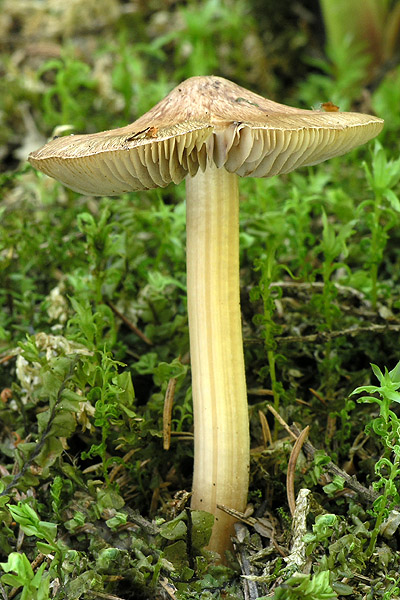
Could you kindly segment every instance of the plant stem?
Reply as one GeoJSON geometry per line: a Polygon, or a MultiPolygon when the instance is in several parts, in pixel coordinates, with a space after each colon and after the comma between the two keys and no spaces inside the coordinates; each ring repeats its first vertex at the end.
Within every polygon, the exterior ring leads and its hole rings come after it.
{"type": "Polygon", "coordinates": [[[192,507],[214,513],[215,521],[209,548],[218,552],[224,560],[224,551],[230,547],[230,536],[233,532],[234,519],[217,508],[218,503],[240,511],[244,510],[247,500],[249,461],[249,426],[243,352],[239,289],[239,201],[237,176],[215,167],[207,167],[204,173],[199,171],[195,177],[187,179],[187,288],[194,415],[194,469],[192,507]]]}
{"type": "Polygon", "coordinates": [[[377,291],[378,269],[378,264],[380,263],[382,255],[382,249],[379,248],[379,235],[381,211],[382,194],[375,191],[374,205],[373,222],[372,226],[371,249],[371,301],[373,309],[375,310],[377,305],[377,291]]]}
{"type": "Polygon", "coordinates": [[[392,465],[389,476],[385,483],[384,491],[381,497],[380,506],[374,528],[371,533],[370,542],[365,555],[370,558],[374,552],[377,538],[386,513],[386,510],[390,504],[389,500],[389,494],[395,480],[398,477],[400,458],[397,454],[392,465]]]}
{"type": "MultiPolygon", "coordinates": [[[[274,408],[277,413],[280,409],[280,393],[278,388],[278,384],[276,376],[276,357],[275,350],[276,346],[274,338],[273,315],[275,308],[275,304],[271,292],[271,285],[273,278],[274,265],[276,264],[275,257],[276,247],[272,245],[267,254],[267,258],[263,265],[260,286],[261,295],[263,300],[264,316],[265,321],[264,326],[264,336],[267,353],[269,372],[274,402],[274,408]]],[[[273,438],[275,442],[278,438],[280,426],[278,420],[275,420],[273,438]]]]}

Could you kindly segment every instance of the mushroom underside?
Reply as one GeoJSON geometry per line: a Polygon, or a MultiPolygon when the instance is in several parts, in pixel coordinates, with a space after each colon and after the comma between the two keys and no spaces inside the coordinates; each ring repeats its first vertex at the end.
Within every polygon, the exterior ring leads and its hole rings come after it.
{"type": "Polygon", "coordinates": [[[81,193],[98,195],[100,189],[102,194],[115,195],[134,190],[143,190],[180,183],[187,175],[194,177],[199,169],[204,172],[209,164],[241,176],[270,177],[280,173],[287,173],[301,166],[308,166],[347,152],[375,135],[374,128],[378,132],[381,126],[379,122],[371,121],[368,125],[333,128],[312,127],[297,129],[273,129],[251,126],[241,123],[234,123],[219,130],[209,126],[170,137],[149,139],[140,144],[130,145],[119,138],[117,148],[108,141],[106,147],[92,142],[90,152],[85,156],[85,136],[69,136],[70,144],[65,145],[65,138],[62,152],[57,153],[57,140],[46,146],[46,152],[38,152],[30,157],[31,163],[45,173],[59,180],[72,189],[81,193]]]}

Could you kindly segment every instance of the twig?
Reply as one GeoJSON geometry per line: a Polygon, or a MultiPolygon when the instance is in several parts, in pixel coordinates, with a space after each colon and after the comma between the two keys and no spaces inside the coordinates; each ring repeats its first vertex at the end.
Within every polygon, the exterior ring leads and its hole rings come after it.
{"type": "MultiPolygon", "coordinates": [[[[390,331],[400,331],[400,324],[386,324],[382,325],[373,324],[363,327],[351,327],[346,329],[334,331],[322,331],[312,334],[301,336],[275,336],[275,342],[294,343],[309,343],[327,341],[342,336],[355,336],[364,333],[386,333],[390,331]]],[[[246,338],[245,343],[258,344],[264,343],[264,340],[252,338],[246,338]]]]}
{"type": "Polygon", "coordinates": [[[19,591],[21,586],[17,587],[13,587],[10,591],[9,595],[8,596],[8,600],[12,600],[16,595],[19,591]]]}
{"type": "Polygon", "coordinates": [[[0,366],[3,362],[7,362],[13,358],[14,358],[18,355],[17,354],[16,352],[12,352],[12,354],[7,354],[3,356],[0,357],[0,366]]]}
{"type": "Polygon", "coordinates": [[[258,534],[269,539],[274,547],[280,555],[284,557],[287,555],[275,540],[275,529],[271,521],[266,518],[262,517],[255,518],[251,516],[247,516],[239,511],[217,503],[217,508],[249,526],[253,527],[258,534]]]}
{"type": "Polygon", "coordinates": [[[286,482],[288,503],[289,507],[292,517],[293,517],[296,509],[296,505],[294,488],[295,472],[297,461],[302,447],[308,435],[310,427],[306,426],[301,433],[297,439],[292,449],[289,460],[288,464],[287,473],[287,478],[286,482]]]}
{"type": "MultiPolygon", "coordinates": [[[[331,461],[324,466],[324,469],[334,476],[342,477],[345,481],[347,487],[357,493],[360,499],[366,503],[371,504],[380,496],[371,489],[367,488],[358,482],[354,476],[350,476],[331,461]]],[[[300,437],[301,432],[295,424],[289,427],[282,417],[276,411],[273,406],[267,404],[267,407],[274,415],[290,435],[296,440],[300,437]]],[[[309,441],[305,441],[302,446],[305,452],[313,459],[317,450],[309,441]]]]}
{"type": "Polygon", "coordinates": [[[109,478],[110,483],[112,483],[122,468],[126,467],[125,466],[136,451],[136,449],[132,449],[126,453],[122,458],[123,463],[118,464],[113,467],[110,473],[109,478]]]}
{"type": "Polygon", "coordinates": [[[326,407],[327,407],[327,403],[323,397],[315,390],[313,388],[309,388],[309,391],[326,407]]]}
{"type": "Polygon", "coordinates": [[[260,388],[250,388],[247,390],[248,394],[258,396],[273,396],[274,394],[272,390],[260,388]]]}
{"type": "Polygon", "coordinates": [[[153,536],[159,534],[160,528],[152,522],[147,520],[143,517],[136,511],[128,507],[125,507],[125,511],[126,511],[129,517],[130,521],[137,525],[146,533],[153,536]]]}
{"type": "Polygon", "coordinates": [[[137,327],[118,310],[114,304],[109,301],[107,303],[112,310],[123,322],[129,328],[140,338],[148,345],[153,345],[152,341],[137,327]]]}
{"type": "Polygon", "coordinates": [[[247,516],[243,513],[234,509],[221,504],[217,503],[217,507],[224,512],[247,525],[252,527],[262,536],[267,538],[271,540],[274,538],[274,528],[270,521],[264,517],[256,518],[251,516],[247,516]]]}
{"type": "Polygon", "coordinates": [[[107,600],[124,600],[123,598],[113,595],[102,592],[90,590],[88,590],[84,593],[99,597],[100,598],[107,600]]]}
{"type": "Polygon", "coordinates": [[[298,436],[299,435],[294,434],[292,430],[289,426],[279,414],[272,405],[268,404],[267,403],[267,407],[272,413],[278,421],[284,428],[294,440],[297,440],[298,436]]]}
{"type": "Polygon", "coordinates": [[[194,439],[194,435],[192,432],[186,431],[171,431],[171,437],[174,436],[178,440],[187,441],[187,440],[191,441],[194,439]]]}
{"type": "Polygon", "coordinates": [[[258,413],[261,425],[263,441],[264,446],[266,449],[268,445],[272,446],[272,442],[273,444],[270,428],[266,417],[263,412],[259,409],[258,413]]]}
{"type": "MultiPolygon", "coordinates": [[[[269,287],[277,287],[289,289],[291,288],[297,290],[306,290],[306,291],[315,289],[319,290],[324,288],[325,284],[324,282],[307,282],[285,281],[271,283],[269,287]]],[[[365,304],[370,306],[370,302],[366,298],[364,293],[357,290],[348,286],[344,286],[333,282],[334,286],[338,292],[344,295],[353,296],[365,304]]]]}
{"type": "MultiPolygon", "coordinates": [[[[371,504],[379,497],[379,494],[359,483],[354,476],[350,476],[331,461],[324,466],[324,469],[334,476],[338,476],[344,479],[347,487],[357,493],[359,499],[371,504]]],[[[313,458],[317,451],[313,445],[308,441],[303,444],[303,448],[306,453],[313,458]]],[[[300,436],[300,431],[294,424],[290,427],[296,436],[300,436]]]]}
{"type": "Polygon", "coordinates": [[[0,364],[1,364],[10,360],[16,357],[16,353],[11,353],[13,354],[10,354],[0,357],[0,364]]]}

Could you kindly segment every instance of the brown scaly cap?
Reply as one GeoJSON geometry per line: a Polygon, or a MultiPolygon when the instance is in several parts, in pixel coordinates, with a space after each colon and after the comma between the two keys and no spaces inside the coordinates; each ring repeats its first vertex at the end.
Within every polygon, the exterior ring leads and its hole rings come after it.
{"type": "Polygon", "coordinates": [[[356,113],[304,110],[286,106],[264,98],[220,77],[192,77],[175,88],[161,101],[132,124],[121,128],[88,135],[72,135],[54,139],[27,158],[34,167],[57,179],[75,191],[95,195],[116,195],[124,192],[167,186],[170,182],[179,183],[188,175],[194,176],[199,168],[204,171],[211,162],[241,176],[267,177],[289,172],[300,166],[316,164],[334,156],[340,155],[378,135],[383,126],[383,120],[373,116],[356,113]]]}

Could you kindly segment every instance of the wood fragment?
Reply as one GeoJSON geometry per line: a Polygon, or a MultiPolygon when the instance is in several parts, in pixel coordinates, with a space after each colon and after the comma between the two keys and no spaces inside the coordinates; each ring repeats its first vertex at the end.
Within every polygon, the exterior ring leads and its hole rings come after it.
{"type": "Polygon", "coordinates": [[[307,545],[303,538],[307,532],[307,517],[310,510],[310,501],[311,493],[309,489],[303,488],[298,493],[295,503],[295,510],[292,516],[292,540],[290,553],[285,559],[288,568],[293,568],[301,572],[305,572],[303,570],[307,562],[306,549],[307,545]]]}
{"type": "Polygon", "coordinates": [[[178,589],[166,579],[160,579],[160,581],[159,582],[168,595],[172,600],[177,600],[175,593],[178,589]]]}

